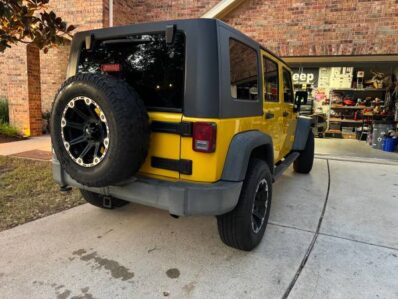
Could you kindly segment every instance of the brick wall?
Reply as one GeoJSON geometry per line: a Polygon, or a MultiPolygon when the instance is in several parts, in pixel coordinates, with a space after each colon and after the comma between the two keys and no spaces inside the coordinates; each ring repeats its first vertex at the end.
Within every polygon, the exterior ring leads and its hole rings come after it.
{"type": "MultiPolygon", "coordinates": [[[[247,0],[223,20],[250,36],[281,56],[338,55],[398,54],[398,4],[396,0],[348,0],[344,1],[334,0],[289,0],[285,1],[275,0],[264,1],[252,0],[247,0]]],[[[220,1],[207,0],[203,1],[184,0],[171,1],[161,0],[153,1],[143,0],[139,1],[115,0],[115,25],[161,20],[199,17],[220,1]]]]}
{"type": "Polygon", "coordinates": [[[25,45],[14,45],[11,49],[7,49],[4,54],[0,54],[0,62],[1,70],[0,74],[1,82],[1,92],[5,94],[2,95],[7,98],[9,102],[10,121],[13,125],[18,127],[22,133],[28,135],[30,131],[29,115],[27,75],[27,54],[25,45]]]}
{"type": "Polygon", "coordinates": [[[244,32],[281,56],[333,55],[353,55],[386,54],[398,53],[398,4],[396,0],[382,0],[378,1],[362,0],[349,0],[345,1],[329,0],[319,0],[261,1],[249,0],[226,17],[225,21],[234,27],[244,32]]]}
{"type": "Polygon", "coordinates": [[[194,0],[196,1],[188,0],[175,0],[171,1],[161,0],[152,1],[144,0],[137,1],[125,0],[114,0],[114,26],[155,21],[158,21],[170,19],[181,19],[199,17],[212,8],[220,0],[194,0]]]}
{"type": "Polygon", "coordinates": [[[42,52],[40,53],[41,79],[41,88],[42,110],[43,112],[50,111],[51,109],[52,102],[56,93],[65,79],[67,65],[69,54],[70,48],[69,44],[55,49],[51,49],[46,55],[42,52]]]}
{"type": "Polygon", "coordinates": [[[42,130],[41,112],[40,81],[40,63],[39,50],[33,46],[19,45],[15,45],[4,53],[0,55],[0,97],[7,98],[9,102],[10,118],[10,123],[19,128],[24,135],[31,135],[33,136],[40,135],[42,130]]]}

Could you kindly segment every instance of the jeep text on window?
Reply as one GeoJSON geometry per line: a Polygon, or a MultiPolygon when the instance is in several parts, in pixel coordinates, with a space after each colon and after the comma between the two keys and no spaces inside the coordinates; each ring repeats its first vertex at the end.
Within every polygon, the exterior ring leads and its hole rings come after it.
{"type": "Polygon", "coordinates": [[[241,100],[257,100],[258,88],[257,54],[254,49],[234,39],[230,39],[229,49],[230,47],[230,70],[231,90],[231,94],[233,98],[241,100]]]}
{"type": "Polygon", "coordinates": [[[263,58],[264,80],[265,87],[264,90],[265,95],[264,100],[267,101],[275,102],[279,102],[279,84],[278,67],[277,63],[276,63],[268,58],[264,57],[263,58]]]}
{"type": "Polygon", "coordinates": [[[128,36],[122,39],[115,40],[97,41],[92,50],[87,51],[83,44],[78,69],[78,73],[106,73],[126,81],[131,85],[140,96],[149,110],[181,110],[183,105],[184,87],[185,57],[185,37],[183,33],[177,32],[175,38],[175,42],[171,45],[166,45],[165,32],[160,33],[146,34],[140,34],[128,36]]]}

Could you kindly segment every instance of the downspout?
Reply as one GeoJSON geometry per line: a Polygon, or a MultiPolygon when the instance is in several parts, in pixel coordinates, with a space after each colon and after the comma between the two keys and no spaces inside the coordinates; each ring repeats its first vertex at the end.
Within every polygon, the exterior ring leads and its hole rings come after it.
{"type": "Polygon", "coordinates": [[[109,27],[113,27],[113,0],[109,0],[109,27]]]}

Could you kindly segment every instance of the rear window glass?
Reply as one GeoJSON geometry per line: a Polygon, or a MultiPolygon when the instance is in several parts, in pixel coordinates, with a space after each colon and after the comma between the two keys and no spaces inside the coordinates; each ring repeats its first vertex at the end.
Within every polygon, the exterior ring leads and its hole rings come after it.
{"type": "Polygon", "coordinates": [[[243,100],[257,100],[258,89],[257,66],[257,52],[250,47],[240,42],[230,38],[229,48],[230,50],[230,68],[231,90],[231,96],[236,99],[243,100]]]}
{"type": "Polygon", "coordinates": [[[185,35],[181,32],[176,32],[174,43],[170,45],[166,44],[165,33],[160,33],[131,35],[122,39],[102,41],[97,41],[92,51],[85,50],[84,44],[82,49],[78,69],[78,73],[103,73],[101,69],[106,70],[112,75],[127,81],[137,92],[150,110],[181,110],[183,105],[184,87],[185,61],[185,35]],[[110,66],[111,71],[107,68],[107,64],[113,64],[120,65],[120,71],[118,67],[110,66]]]}
{"type": "Polygon", "coordinates": [[[278,66],[276,63],[269,59],[264,57],[263,64],[264,69],[265,93],[265,101],[278,102],[279,100],[279,85],[278,66]]]}

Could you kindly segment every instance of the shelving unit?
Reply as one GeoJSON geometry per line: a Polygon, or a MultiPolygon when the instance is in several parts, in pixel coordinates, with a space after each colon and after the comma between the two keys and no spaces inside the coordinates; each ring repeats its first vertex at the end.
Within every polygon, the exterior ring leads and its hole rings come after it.
{"type": "Polygon", "coordinates": [[[384,98],[385,89],[363,89],[344,88],[340,89],[334,89],[330,90],[330,94],[329,111],[327,117],[327,127],[326,134],[332,137],[347,138],[355,138],[355,132],[348,132],[343,128],[353,128],[361,126],[363,127],[364,123],[364,117],[369,117],[373,115],[373,113],[362,113],[362,110],[369,108],[364,106],[347,106],[340,104],[333,103],[333,94],[337,93],[343,95],[349,94],[356,103],[359,97],[364,98],[370,96],[374,97],[378,95],[381,99],[385,99],[384,98]],[[353,119],[352,116],[353,111],[359,111],[360,118],[353,119]],[[335,110],[339,111],[341,116],[339,117],[334,116],[330,113],[335,110]],[[351,111],[349,117],[348,114],[344,114],[344,111],[351,111]]]}
{"type": "Polygon", "coordinates": [[[347,106],[337,105],[333,105],[332,104],[331,109],[337,110],[338,109],[349,109],[360,110],[365,109],[368,107],[358,106],[347,106]]]}
{"type": "Polygon", "coordinates": [[[331,122],[344,123],[358,123],[362,124],[362,118],[361,120],[347,119],[331,118],[329,118],[330,123],[331,122]]]}

